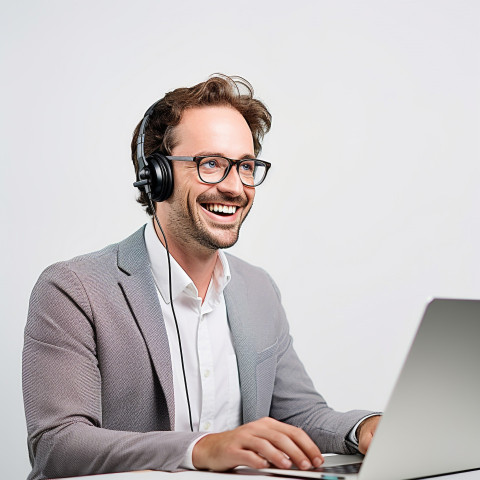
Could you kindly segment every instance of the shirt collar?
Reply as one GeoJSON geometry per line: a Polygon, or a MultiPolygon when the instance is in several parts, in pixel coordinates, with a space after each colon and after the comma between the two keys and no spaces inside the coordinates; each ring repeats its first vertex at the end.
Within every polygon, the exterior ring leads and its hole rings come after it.
{"type": "MultiPolygon", "coordinates": [[[[167,253],[165,248],[158,238],[153,225],[153,220],[147,223],[144,233],[146,247],[150,261],[150,265],[157,288],[165,303],[170,304],[169,290],[168,267],[167,253]]],[[[227,257],[223,251],[219,250],[212,278],[207,293],[204,304],[209,303],[212,307],[219,302],[224,289],[231,279],[231,275],[227,257]]],[[[170,254],[172,285],[172,297],[174,300],[183,292],[187,295],[198,298],[198,291],[195,285],[188,275],[170,254]]]]}

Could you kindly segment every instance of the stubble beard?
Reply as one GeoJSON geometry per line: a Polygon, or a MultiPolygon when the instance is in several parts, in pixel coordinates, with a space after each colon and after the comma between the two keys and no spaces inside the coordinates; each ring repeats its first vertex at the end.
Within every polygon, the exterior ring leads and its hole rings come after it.
{"type": "MultiPolygon", "coordinates": [[[[192,247],[199,245],[205,249],[212,251],[228,248],[232,246],[238,241],[240,229],[247,216],[251,209],[252,204],[244,217],[237,223],[233,225],[219,223],[215,227],[216,232],[224,230],[227,235],[216,234],[210,230],[204,222],[195,213],[193,210],[203,208],[197,204],[192,208],[188,202],[185,208],[180,202],[173,202],[169,217],[169,230],[176,240],[187,246],[192,247]]],[[[217,199],[209,199],[209,202],[216,203],[230,202],[236,200],[231,198],[217,199]]],[[[241,202],[244,208],[248,205],[248,201],[242,197],[241,202]]],[[[198,202],[201,203],[209,203],[207,202],[198,202]]]]}

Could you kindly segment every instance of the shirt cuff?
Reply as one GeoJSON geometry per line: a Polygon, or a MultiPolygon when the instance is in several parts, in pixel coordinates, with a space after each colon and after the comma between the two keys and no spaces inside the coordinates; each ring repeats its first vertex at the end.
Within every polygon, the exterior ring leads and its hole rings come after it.
{"type": "Polygon", "coordinates": [[[198,470],[194,467],[193,462],[193,450],[197,442],[202,438],[207,435],[209,434],[207,433],[206,433],[195,439],[189,446],[179,466],[179,468],[194,470],[198,470]]]}
{"type": "Polygon", "coordinates": [[[359,445],[356,433],[358,427],[362,422],[368,418],[375,416],[379,416],[379,414],[378,413],[374,413],[366,416],[359,420],[355,425],[350,431],[347,436],[347,439],[357,447],[359,445]]]}

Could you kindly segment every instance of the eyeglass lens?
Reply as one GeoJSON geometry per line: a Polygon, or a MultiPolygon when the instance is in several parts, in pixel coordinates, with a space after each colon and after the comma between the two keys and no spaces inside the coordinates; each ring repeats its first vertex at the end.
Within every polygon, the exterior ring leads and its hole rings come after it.
{"type": "MultiPolygon", "coordinates": [[[[207,183],[215,183],[221,181],[225,176],[227,170],[230,164],[226,158],[220,157],[207,157],[200,160],[198,164],[198,170],[201,180],[207,183]]],[[[248,186],[256,186],[262,182],[266,174],[266,166],[263,162],[253,159],[247,159],[236,164],[237,169],[242,182],[244,184],[248,186]]]]}

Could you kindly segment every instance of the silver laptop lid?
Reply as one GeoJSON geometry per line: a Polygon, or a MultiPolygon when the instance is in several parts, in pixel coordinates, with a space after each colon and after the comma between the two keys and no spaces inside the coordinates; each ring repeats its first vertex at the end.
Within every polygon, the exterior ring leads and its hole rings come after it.
{"type": "Polygon", "coordinates": [[[435,299],[428,305],[408,355],[359,474],[360,480],[401,480],[471,469],[480,468],[480,301],[472,300],[435,299]]]}

